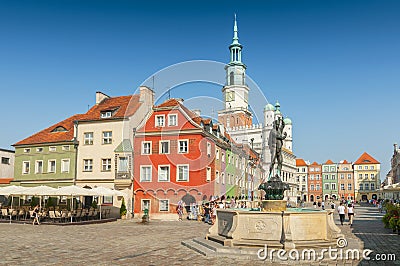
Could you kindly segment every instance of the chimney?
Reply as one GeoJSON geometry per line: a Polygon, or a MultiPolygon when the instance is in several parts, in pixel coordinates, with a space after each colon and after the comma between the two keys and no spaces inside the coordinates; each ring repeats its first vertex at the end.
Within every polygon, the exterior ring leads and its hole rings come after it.
{"type": "Polygon", "coordinates": [[[150,107],[154,105],[154,96],[155,94],[153,90],[145,86],[141,86],[139,87],[140,95],[140,102],[142,102],[147,103],[150,107]]]}
{"type": "Polygon", "coordinates": [[[103,100],[110,98],[111,97],[99,91],[97,91],[96,94],[96,105],[100,104],[103,100]]]}
{"type": "Polygon", "coordinates": [[[201,110],[199,109],[195,109],[191,111],[197,115],[197,116],[201,116],[201,110]]]}

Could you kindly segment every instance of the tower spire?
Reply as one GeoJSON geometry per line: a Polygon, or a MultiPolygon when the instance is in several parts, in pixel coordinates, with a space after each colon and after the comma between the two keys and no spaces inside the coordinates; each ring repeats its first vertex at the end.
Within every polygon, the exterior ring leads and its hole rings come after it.
{"type": "Polygon", "coordinates": [[[241,52],[242,46],[239,42],[238,33],[237,21],[236,14],[234,14],[234,25],[233,30],[234,32],[232,42],[229,47],[231,54],[231,58],[230,63],[241,63],[241,52]]]}

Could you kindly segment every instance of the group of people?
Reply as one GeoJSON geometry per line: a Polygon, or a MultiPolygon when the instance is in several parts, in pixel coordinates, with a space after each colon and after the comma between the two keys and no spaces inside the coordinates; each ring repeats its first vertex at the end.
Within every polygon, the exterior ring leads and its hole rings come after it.
{"type": "Polygon", "coordinates": [[[340,202],[340,204],[337,209],[339,214],[341,225],[343,225],[345,220],[345,217],[346,213],[347,213],[349,221],[349,225],[352,226],[353,224],[353,220],[355,213],[354,209],[354,205],[352,203],[348,203],[346,207],[346,203],[342,202],[340,202]]]}
{"type": "Polygon", "coordinates": [[[234,208],[240,209],[241,208],[251,208],[248,206],[248,202],[244,201],[238,201],[232,200],[229,202],[215,200],[209,202],[205,202],[201,204],[193,203],[187,206],[181,199],[177,204],[176,211],[178,215],[178,220],[182,222],[185,209],[186,211],[188,220],[193,220],[202,221],[209,224],[214,224],[216,219],[217,209],[234,208]]]}

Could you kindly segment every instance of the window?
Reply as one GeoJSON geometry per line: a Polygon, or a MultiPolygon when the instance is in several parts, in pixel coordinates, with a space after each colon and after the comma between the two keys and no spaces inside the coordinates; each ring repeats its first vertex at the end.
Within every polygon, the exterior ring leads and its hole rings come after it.
{"type": "Polygon", "coordinates": [[[370,174],[371,179],[375,179],[375,174],[370,174]]]}
{"type": "Polygon", "coordinates": [[[329,190],[329,184],[325,184],[325,189],[328,190],[329,190]]]}
{"type": "Polygon", "coordinates": [[[300,177],[298,176],[296,176],[296,182],[299,182],[300,181],[300,177]]]}
{"type": "Polygon", "coordinates": [[[41,161],[36,161],[35,166],[35,173],[38,174],[42,174],[43,172],[43,161],[39,160],[41,161]]]}
{"type": "Polygon", "coordinates": [[[164,127],[165,123],[165,116],[163,115],[159,115],[155,116],[155,123],[156,127],[164,127]]]}
{"type": "Polygon", "coordinates": [[[336,175],[332,175],[332,180],[335,180],[336,179],[336,175]]]}
{"type": "Polygon", "coordinates": [[[340,174],[340,178],[343,179],[344,179],[344,174],[340,174]]]}
{"type": "Polygon", "coordinates": [[[1,157],[1,160],[2,164],[6,164],[9,165],[10,163],[10,158],[5,157],[1,157]]]}
{"type": "Polygon", "coordinates": [[[220,150],[218,149],[216,149],[216,159],[219,160],[220,152],[220,150]]]}
{"type": "Polygon", "coordinates": [[[304,185],[302,185],[302,191],[306,191],[306,186],[304,185]]]}
{"type": "Polygon", "coordinates": [[[169,141],[160,141],[160,145],[159,152],[161,154],[169,154],[169,141]]]}
{"type": "Polygon", "coordinates": [[[223,152],[221,158],[222,162],[225,162],[225,154],[223,152]]]}
{"type": "Polygon", "coordinates": [[[310,168],[310,172],[314,172],[314,168],[310,168]]]}
{"type": "Polygon", "coordinates": [[[64,173],[69,173],[70,165],[70,159],[62,159],[61,162],[61,172],[64,173]]]}
{"type": "Polygon", "coordinates": [[[148,199],[142,199],[141,202],[141,211],[143,211],[147,209],[148,210],[150,210],[150,200],[148,199]]]}
{"type": "Polygon", "coordinates": [[[352,179],[352,175],[350,174],[348,174],[347,177],[348,179],[352,179]]]}
{"type": "Polygon", "coordinates": [[[370,166],[370,170],[373,170],[374,168],[374,166],[370,166]]]}
{"type": "Polygon", "coordinates": [[[362,166],[361,165],[357,167],[359,168],[357,169],[362,170],[362,166]]]}
{"type": "Polygon", "coordinates": [[[30,153],[31,149],[29,148],[25,148],[24,151],[24,153],[30,153]]]}
{"type": "Polygon", "coordinates": [[[367,180],[369,175],[367,173],[366,175],[365,173],[365,177],[367,180]]]}
{"type": "Polygon", "coordinates": [[[142,144],[142,154],[151,154],[151,146],[152,142],[150,141],[143,141],[142,144]]]}
{"type": "Polygon", "coordinates": [[[211,145],[208,141],[207,143],[207,156],[210,157],[211,155],[211,145]]]}
{"type": "Polygon", "coordinates": [[[127,173],[128,171],[128,157],[119,157],[118,160],[118,173],[127,173]]]}
{"type": "Polygon", "coordinates": [[[48,163],[48,173],[55,173],[56,171],[56,161],[54,160],[49,160],[48,163]]]}
{"type": "Polygon", "coordinates": [[[163,200],[159,200],[159,211],[169,211],[169,200],[167,199],[161,199],[163,200]]]}
{"type": "Polygon", "coordinates": [[[177,165],[177,181],[189,181],[189,165],[177,165]]]}
{"type": "Polygon", "coordinates": [[[375,190],[375,184],[373,183],[371,183],[371,190],[375,190]]]}
{"type": "Polygon", "coordinates": [[[362,174],[359,174],[359,179],[362,179],[362,174]]]}
{"type": "Polygon", "coordinates": [[[324,167],[324,172],[328,172],[329,171],[329,167],[324,167]]]}
{"type": "Polygon", "coordinates": [[[335,172],[336,171],[335,167],[331,167],[330,170],[331,172],[335,172]]]}
{"type": "Polygon", "coordinates": [[[344,184],[340,184],[340,188],[341,190],[345,190],[345,185],[344,184]]]}
{"type": "Polygon", "coordinates": [[[222,178],[222,184],[225,184],[225,174],[223,173],[221,173],[221,178],[222,176],[221,180],[222,178]]]}
{"type": "Polygon", "coordinates": [[[35,149],[37,150],[35,151],[39,152],[43,152],[43,148],[41,147],[39,147],[35,149]]]}
{"type": "Polygon", "coordinates": [[[177,126],[177,115],[175,114],[172,114],[168,115],[168,126],[177,126]]]}
{"type": "Polygon", "coordinates": [[[29,174],[30,170],[30,163],[29,161],[25,161],[23,162],[23,166],[22,173],[25,174],[29,174]]]}
{"type": "Polygon", "coordinates": [[[316,176],[316,180],[320,180],[320,175],[318,173],[316,176]]]}
{"type": "Polygon", "coordinates": [[[314,175],[310,175],[310,180],[314,180],[314,175]]]}
{"type": "Polygon", "coordinates": [[[302,172],[305,173],[306,172],[305,168],[302,168],[302,172]]]}
{"type": "Polygon", "coordinates": [[[103,203],[106,204],[113,204],[113,196],[103,196],[103,203]]]}
{"type": "Polygon", "coordinates": [[[352,184],[348,184],[348,190],[350,190],[351,192],[352,188],[352,184]]]}
{"type": "Polygon", "coordinates": [[[363,190],[363,184],[359,184],[359,189],[360,191],[363,190]]]}
{"type": "Polygon", "coordinates": [[[313,191],[314,191],[314,187],[313,183],[310,187],[310,190],[313,191]]]}
{"type": "Polygon", "coordinates": [[[330,177],[328,175],[324,175],[324,177],[326,180],[330,177]]]}
{"type": "Polygon", "coordinates": [[[317,191],[320,190],[320,185],[318,184],[317,183],[316,188],[317,191]]]}
{"type": "Polygon", "coordinates": [[[158,169],[158,181],[161,182],[167,182],[171,179],[169,179],[170,175],[170,167],[169,165],[165,165],[163,166],[159,166],[158,169]]]}
{"type": "Polygon", "coordinates": [[[368,168],[368,166],[365,166],[364,169],[367,170],[368,168]]]}
{"type": "Polygon", "coordinates": [[[71,150],[70,149],[70,146],[68,145],[64,145],[63,147],[62,145],[62,150],[67,151],[71,150]]]}
{"type": "Polygon", "coordinates": [[[332,190],[336,190],[336,185],[337,184],[333,183],[331,185],[332,190]]]}
{"type": "Polygon", "coordinates": [[[152,172],[151,172],[152,170],[151,166],[141,166],[140,171],[140,181],[143,182],[151,182],[152,178],[152,172]]]}
{"type": "Polygon", "coordinates": [[[367,183],[364,185],[365,187],[364,186],[365,190],[369,190],[369,184],[367,183]]]}
{"type": "Polygon", "coordinates": [[[228,164],[232,163],[231,162],[231,159],[230,154],[227,154],[228,160],[228,164]]]}
{"type": "Polygon", "coordinates": [[[102,171],[104,172],[111,171],[111,159],[107,158],[108,159],[102,159],[102,171]]]}
{"type": "Polygon", "coordinates": [[[93,145],[93,132],[87,132],[85,133],[84,134],[84,145],[93,145]]]}
{"type": "Polygon", "coordinates": [[[112,115],[112,111],[105,111],[101,112],[101,118],[110,118],[112,115]]]}
{"type": "Polygon", "coordinates": [[[49,149],[50,152],[56,152],[56,147],[54,146],[50,146],[49,149]]]}
{"type": "Polygon", "coordinates": [[[188,153],[188,140],[179,140],[178,143],[179,147],[178,145],[178,153],[188,153]]]}
{"type": "MultiPolygon", "coordinates": [[[[207,167],[206,170],[206,181],[209,181],[207,182],[211,181],[211,167],[207,167]]],[[[217,183],[219,183],[219,174],[218,177],[217,183]]]]}
{"type": "Polygon", "coordinates": [[[306,182],[306,177],[304,175],[302,178],[303,183],[304,182],[306,182]]]}
{"type": "Polygon", "coordinates": [[[82,171],[87,172],[92,172],[93,170],[93,160],[91,159],[84,159],[84,170],[82,171]]]}
{"type": "Polygon", "coordinates": [[[103,136],[102,143],[105,144],[111,144],[112,142],[112,131],[105,131],[104,133],[103,131],[103,136]]]}

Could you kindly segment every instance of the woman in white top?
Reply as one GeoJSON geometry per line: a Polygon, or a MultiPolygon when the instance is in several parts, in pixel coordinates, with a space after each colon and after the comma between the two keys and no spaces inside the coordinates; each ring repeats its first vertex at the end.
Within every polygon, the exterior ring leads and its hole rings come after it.
{"type": "Polygon", "coordinates": [[[347,209],[349,221],[350,226],[352,226],[354,214],[355,214],[354,212],[354,208],[352,204],[348,204],[348,208],[347,209]]]}

